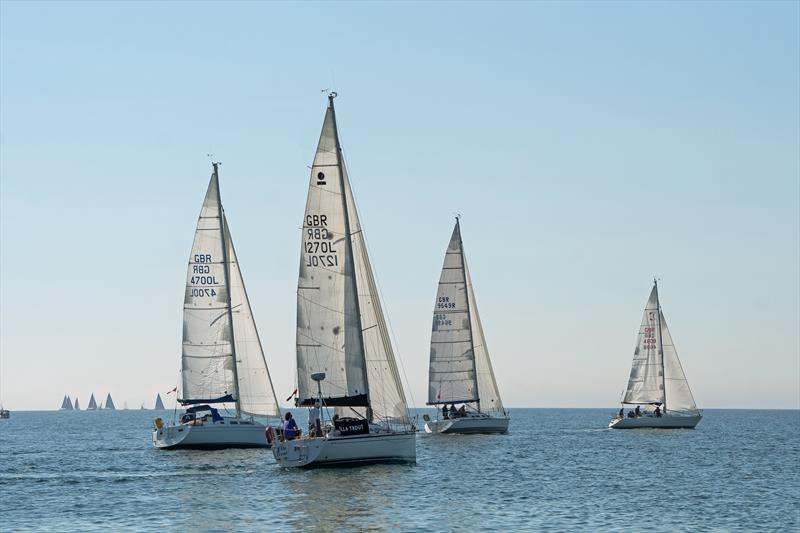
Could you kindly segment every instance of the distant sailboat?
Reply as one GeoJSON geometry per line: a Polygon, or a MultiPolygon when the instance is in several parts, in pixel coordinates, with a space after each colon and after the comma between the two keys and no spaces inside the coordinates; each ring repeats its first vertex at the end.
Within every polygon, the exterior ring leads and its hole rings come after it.
{"type": "Polygon", "coordinates": [[[98,407],[93,393],[92,393],[86,410],[94,410],[98,409],[98,407]]]}
{"type": "Polygon", "coordinates": [[[165,408],[161,397],[159,392],[156,399],[154,409],[157,410],[165,410],[165,408]]]}
{"type": "Polygon", "coordinates": [[[73,410],[73,405],[70,398],[69,397],[65,395],[61,405],[60,410],[73,410]]]}
{"type": "Polygon", "coordinates": [[[109,392],[108,394],[105,403],[104,409],[109,410],[115,410],[115,406],[111,396],[109,392]]]}
{"type": "Polygon", "coordinates": [[[445,256],[434,306],[430,354],[428,405],[445,405],[441,413],[438,409],[435,422],[427,414],[425,428],[428,433],[506,433],[510,419],[503,406],[492,367],[480,319],[461,237],[460,222],[457,218],[445,256]],[[463,408],[458,411],[446,411],[447,404],[463,403],[463,408]]]}
{"type": "Polygon", "coordinates": [[[3,407],[1,403],[0,405],[0,419],[9,419],[11,414],[9,410],[4,408],[3,407]]]}
{"type": "Polygon", "coordinates": [[[154,421],[153,446],[163,449],[193,448],[269,447],[266,437],[266,426],[254,420],[252,416],[279,417],[280,413],[225,214],[220,197],[218,163],[213,163],[213,171],[198,221],[188,267],[183,308],[182,387],[180,403],[187,407],[179,422],[166,425],[160,417],[154,421]],[[235,403],[234,417],[222,416],[214,404],[235,403]]]}
{"type": "Polygon", "coordinates": [[[74,410],[80,410],[79,399],[76,397],[74,404],[74,410]]]}
{"type": "Polygon", "coordinates": [[[320,413],[321,418],[315,420],[313,435],[293,440],[280,438],[273,447],[274,456],[281,466],[353,465],[375,463],[414,463],[416,459],[415,433],[410,422],[405,398],[354,198],[341,151],[334,107],[335,92],[331,94],[311,172],[302,231],[302,245],[297,294],[297,330],[296,341],[298,392],[298,406],[310,407],[310,416],[320,413]],[[325,424],[326,408],[334,408],[336,415],[325,424]]]}
{"type": "Polygon", "coordinates": [[[680,362],[659,301],[657,280],[654,285],[645,308],[640,328],[629,380],[622,402],[623,408],[609,423],[609,427],[619,429],[644,428],[694,428],[700,421],[701,415],[696,405],[680,362]],[[624,405],[635,405],[637,410],[624,417],[624,405]],[[641,406],[645,406],[645,411],[641,411],[641,406]]]}

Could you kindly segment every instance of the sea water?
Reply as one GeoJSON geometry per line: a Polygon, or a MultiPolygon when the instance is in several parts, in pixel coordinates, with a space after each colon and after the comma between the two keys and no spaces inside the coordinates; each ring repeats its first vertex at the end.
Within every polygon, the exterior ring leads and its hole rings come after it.
{"type": "Polygon", "coordinates": [[[492,531],[561,530],[675,531],[800,530],[800,411],[707,410],[696,430],[610,430],[605,428],[614,409],[512,409],[509,435],[418,435],[416,466],[391,465],[313,470],[281,469],[275,464],[270,450],[166,451],[152,449],[151,429],[154,416],[171,417],[171,411],[13,412],[10,420],[0,420],[0,530],[5,531],[231,531],[307,530],[324,531],[492,531]]]}

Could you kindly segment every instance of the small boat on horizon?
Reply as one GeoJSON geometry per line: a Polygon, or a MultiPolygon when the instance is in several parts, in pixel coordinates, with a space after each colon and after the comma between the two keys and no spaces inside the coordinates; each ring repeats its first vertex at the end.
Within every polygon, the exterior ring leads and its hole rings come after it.
{"type": "Polygon", "coordinates": [[[94,394],[92,393],[87,407],[86,410],[97,410],[98,406],[95,399],[94,394]]]}
{"type": "Polygon", "coordinates": [[[429,383],[428,405],[438,406],[435,420],[425,413],[425,431],[429,433],[507,433],[509,417],[502,403],[490,359],[479,315],[462,241],[459,216],[456,221],[446,252],[440,276],[433,315],[430,350],[429,383]],[[462,404],[461,409],[455,410],[455,404],[462,404]]]}
{"type": "Polygon", "coordinates": [[[0,403],[0,419],[9,419],[11,414],[10,410],[6,409],[0,403]]]}
{"type": "Polygon", "coordinates": [[[628,384],[622,400],[622,406],[618,414],[612,418],[608,427],[615,429],[652,428],[676,428],[693,429],[701,419],[701,414],[697,407],[681,364],[659,302],[657,279],[654,284],[647,302],[640,327],[637,346],[635,350],[628,384]],[[624,410],[626,405],[636,405],[635,409],[625,414],[624,410]]]}
{"type": "Polygon", "coordinates": [[[334,105],[335,92],[328,95],[329,101],[312,167],[302,228],[302,245],[297,292],[296,358],[297,370],[297,407],[309,408],[310,431],[298,437],[287,418],[287,427],[293,434],[280,430],[272,452],[279,465],[286,467],[346,466],[380,463],[416,463],[415,430],[411,422],[389,334],[339,140],[334,105]],[[329,417],[329,408],[336,414],[329,417]]]}
{"type": "Polygon", "coordinates": [[[218,163],[212,163],[213,170],[198,220],[188,266],[183,311],[181,390],[178,402],[186,408],[180,419],[165,423],[161,417],[154,419],[153,446],[160,449],[194,448],[199,449],[246,448],[268,448],[266,426],[253,417],[279,417],[280,413],[220,196],[218,163]],[[226,405],[235,404],[234,416],[225,416],[220,412],[226,405]]]}
{"type": "Polygon", "coordinates": [[[80,406],[78,397],[76,397],[74,403],[74,410],[78,411],[79,409],[80,411],[80,406]]]}
{"type": "Polygon", "coordinates": [[[59,410],[64,411],[74,410],[73,409],[73,405],[71,400],[69,396],[65,395],[60,408],[59,410]]]}
{"type": "Polygon", "coordinates": [[[161,397],[159,392],[155,401],[154,408],[154,410],[166,410],[161,397]]]}
{"type": "Polygon", "coordinates": [[[115,407],[114,403],[110,394],[108,392],[104,407],[102,408],[105,410],[116,410],[115,407]]]}

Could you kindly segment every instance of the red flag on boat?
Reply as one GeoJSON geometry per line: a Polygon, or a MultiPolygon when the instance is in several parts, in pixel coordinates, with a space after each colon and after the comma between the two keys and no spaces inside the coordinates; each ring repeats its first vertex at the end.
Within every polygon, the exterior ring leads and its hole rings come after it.
{"type": "Polygon", "coordinates": [[[286,400],[287,402],[291,400],[291,398],[292,398],[297,394],[298,390],[299,389],[294,389],[294,390],[291,394],[286,400]]]}
{"type": "Polygon", "coordinates": [[[167,395],[169,394],[177,391],[177,385],[176,387],[166,393],[167,395]]]}

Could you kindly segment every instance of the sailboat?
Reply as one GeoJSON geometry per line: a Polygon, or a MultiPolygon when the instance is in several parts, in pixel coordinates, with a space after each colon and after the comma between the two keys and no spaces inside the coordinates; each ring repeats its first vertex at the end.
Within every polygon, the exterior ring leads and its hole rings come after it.
{"type": "Polygon", "coordinates": [[[624,394],[621,411],[609,422],[609,427],[617,429],[646,428],[681,428],[692,429],[698,424],[701,418],[686,378],[659,302],[657,279],[655,281],[644,311],[627,388],[624,394]],[[623,408],[627,405],[635,405],[636,409],[625,416],[623,408]]]}
{"type": "Polygon", "coordinates": [[[73,410],[73,405],[70,398],[66,395],[65,395],[61,405],[60,410],[73,410]]]}
{"type": "Polygon", "coordinates": [[[9,419],[11,414],[10,410],[6,409],[0,403],[0,419],[9,419]]]}
{"type": "Polygon", "coordinates": [[[80,410],[79,399],[76,397],[74,404],[74,410],[80,410]]]}
{"type": "Polygon", "coordinates": [[[309,407],[314,417],[313,432],[291,441],[282,431],[272,449],[280,466],[297,467],[354,465],[376,463],[414,463],[416,459],[415,431],[411,422],[377,288],[367,251],[365,239],[341,151],[334,106],[335,93],[329,93],[329,102],[312,168],[302,231],[302,244],[297,295],[297,327],[296,334],[298,407],[309,407]],[[331,407],[336,414],[327,419],[331,407]]]}
{"type": "Polygon", "coordinates": [[[213,163],[213,171],[198,221],[188,267],[184,304],[182,358],[182,388],[179,403],[187,407],[180,419],[168,425],[160,418],[154,419],[153,446],[163,449],[190,448],[269,447],[266,436],[266,426],[254,420],[254,416],[279,417],[280,413],[227,222],[220,199],[218,163],[213,163]],[[223,416],[216,404],[235,404],[235,416],[223,416]]]}
{"type": "Polygon", "coordinates": [[[509,417],[503,406],[492,367],[476,303],[461,236],[460,221],[457,217],[444,259],[434,306],[431,338],[428,405],[444,406],[434,420],[424,414],[426,433],[507,433],[509,417]],[[462,404],[462,409],[447,411],[447,404],[462,404]]]}
{"type": "Polygon", "coordinates": [[[157,410],[164,410],[165,408],[159,392],[156,399],[154,409],[157,410]]]}
{"type": "Polygon", "coordinates": [[[92,393],[86,410],[94,410],[98,409],[98,407],[93,393],[92,393]]]}
{"type": "Polygon", "coordinates": [[[104,407],[104,409],[109,410],[115,410],[115,406],[111,396],[108,392],[104,407]]]}

